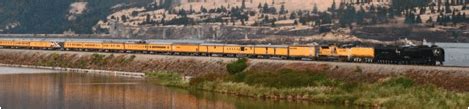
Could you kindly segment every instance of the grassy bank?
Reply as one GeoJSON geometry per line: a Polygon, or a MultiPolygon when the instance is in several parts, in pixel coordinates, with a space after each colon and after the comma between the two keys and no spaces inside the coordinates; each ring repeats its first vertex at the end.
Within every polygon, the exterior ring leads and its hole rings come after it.
{"type": "Polygon", "coordinates": [[[245,60],[241,60],[227,65],[228,69],[231,69],[229,74],[208,74],[192,78],[190,81],[182,79],[182,77],[176,73],[162,72],[154,72],[148,73],[148,77],[158,80],[161,85],[180,87],[190,89],[204,90],[228,94],[266,99],[303,100],[324,103],[333,103],[349,105],[376,107],[382,106],[387,107],[398,107],[421,108],[427,107],[440,108],[460,108],[469,106],[469,93],[463,92],[455,92],[442,89],[430,84],[420,84],[405,76],[395,76],[383,78],[374,82],[353,82],[337,80],[329,77],[324,74],[328,72],[308,71],[301,71],[289,69],[282,69],[274,72],[266,71],[264,72],[256,70],[245,70],[247,66],[244,65],[245,60]]]}
{"type": "Polygon", "coordinates": [[[202,74],[198,72],[211,73],[226,73],[225,66],[224,62],[210,61],[202,61],[191,59],[164,58],[156,59],[147,59],[143,60],[136,59],[140,57],[135,55],[123,54],[115,54],[93,53],[86,52],[82,53],[62,53],[58,52],[48,53],[41,53],[25,51],[26,52],[0,52],[0,63],[5,64],[27,65],[70,68],[90,69],[114,71],[135,72],[167,71],[176,72],[185,75],[189,75],[193,76],[202,74]]]}

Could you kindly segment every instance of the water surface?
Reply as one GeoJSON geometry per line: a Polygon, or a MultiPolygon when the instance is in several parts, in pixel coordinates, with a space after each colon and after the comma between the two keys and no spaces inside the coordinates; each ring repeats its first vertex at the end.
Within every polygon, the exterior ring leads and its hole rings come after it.
{"type": "MultiPolygon", "coordinates": [[[[293,102],[255,99],[198,91],[190,91],[176,88],[172,88],[156,85],[148,80],[114,77],[77,73],[47,73],[45,74],[6,74],[0,75],[0,106],[3,109],[292,109],[323,108],[327,109],[344,108],[342,105],[324,104],[317,104],[305,102],[293,102]]],[[[0,72],[3,72],[4,67],[0,67],[0,72]]],[[[16,69],[14,68],[5,68],[8,69],[16,69]]]]}
{"type": "Polygon", "coordinates": [[[435,44],[445,49],[445,58],[446,62],[444,64],[447,66],[469,66],[469,43],[437,43],[435,44]]]}

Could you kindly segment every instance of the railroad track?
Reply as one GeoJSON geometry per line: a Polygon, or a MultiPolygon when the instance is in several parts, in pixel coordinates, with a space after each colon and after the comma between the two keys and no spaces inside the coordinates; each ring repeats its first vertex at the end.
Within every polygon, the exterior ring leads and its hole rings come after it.
{"type": "MultiPolygon", "coordinates": [[[[213,59],[218,60],[216,59],[227,61],[231,61],[235,60],[240,57],[229,57],[209,56],[205,56],[183,55],[178,55],[158,54],[154,54],[132,53],[106,52],[84,51],[65,51],[49,50],[27,49],[16,49],[0,48],[0,51],[4,51],[6,52],[10,51],[19,52],[32,52],[53,53],[62,53],[85,54],[89,55],[97,53],[111,55],[109,54],[126,55],[136,55],[141,56],[140,60],[149,60],[146,58],[166,58],[187,59],[195,59],[206,60],[213,59]]],[[[369,65],[388,66],[394,66],[415,67],[419,67],[426,68],[424,67],[443,68],[458,68],[469,69],[469,66],[441,66],[419,65],[411,65],[393,64],[389,64],[369,63],[347,62],[328,61],[306,60],[286,60],[278,58],[264,59],[266,58],[250,58],[250,60],[254,60],[254,62],[261,62],[282,63],[310,63],[323,64],[340,65],[338,66],[347,65],[352,65],[365,66],[369,65]]]]}

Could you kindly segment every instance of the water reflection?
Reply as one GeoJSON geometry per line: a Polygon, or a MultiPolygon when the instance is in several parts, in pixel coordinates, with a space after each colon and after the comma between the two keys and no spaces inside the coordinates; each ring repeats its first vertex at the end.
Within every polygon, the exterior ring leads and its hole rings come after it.
{"type": "Polygon", "coordinates": [[[268,109],[313,108],[341,108],[341,107],[330,105],[321,105],[306,103],[300,103],[281,101],[268,101],[223,95],[197,91],[190,91],[174,88],[163,87],[151,84],[144,80],[113,77],[107,77],[96,75],[73,73],[53,73],[49,74],[38,74],[6,75],[0,75],[0,106],[5,109],[29,109],[34,108],[39,109],[99,109],[103,108],[108,109],[195,109],[255,109],[264,108],[268,109]]]}
{"type": "Polygon", "coordinates": [[[435,44],[445,49],[445,58],[446,62],[444,64],[447,66],[469,66],[469,43],[437,43],[435,44]]]}

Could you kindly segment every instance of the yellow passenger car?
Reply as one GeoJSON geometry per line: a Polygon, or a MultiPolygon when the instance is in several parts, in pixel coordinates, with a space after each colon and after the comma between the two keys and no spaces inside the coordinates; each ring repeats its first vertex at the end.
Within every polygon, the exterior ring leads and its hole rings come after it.
{"type": "Polygon", "coordinates": [[[289,51],[289,56],[292,57],[315,57],[317,56],[316,52],[316,48],[315,46],[311,46],[306,45],[302,46],[290,46],[288,47],[289,51]]]}
{"type": "Polygon", "coordinates": [[[55,46],[54,43],[55,42],[45,41],[31,41],[30,43],[30,47],[37,48],[53,48],[55,46]]]}
{"type": "Polygon", "coordinates": [[[276,56],[288,56],[288,46],[283,46],[267,45],[259,45],[254,47],[254,54],[257,55],[276,56]]]}
{"type": "Polygon", "coordinates": [[[374,48],[368,47],[370,48],[364,47],[354,47],[350,49],[351,53],[351,57],[355,57],[368,58],[374,58],[375,56],[374,48]]]}
{"type": "Polygon", "coordinates": [[[199,44],[172,44],[172,50],[173,52],[184,53],[198,53],[199,51],[199,44]]]}
{"type": "Polygon", "coordinates": [[[207,53],[212,54],[219,54],[224,53],[224,45],[222,44],[204,44],[206,45],[201,45],[200,47],[200,51],[204,51],[205,48],[207,52],[207,53]]]}
{"type": "Polygon", "coordinates": [[[79,49],[83,48],[83,43],[81,42],[72,42],[66,41],[68,42],[64,42],[64,48],[68,49],[72,49],[81,48],[79,49]]]}
{"type": "Polygon", "coordinates": [[[148,51],[153,52],[168,52],[172,50],[171,45],[172,44],[147,44],[148,48],[148,51]]]}
{"type": "Polygon", "coordinates": [[[126,45],[125,43],[125,48],[126,50],[137,51],[147,51],[148,49],[148,45],[146,44],[141,44],[127,43],[126,45]]]}
{"type": "Polygon", "coordinates": [[[13,41],[9,40],[0,40],[0,46],[12,46],[13,45],[13,41]]]}
{"type": "Polygon", "coordinates": [[[29,41],[25,41],[18,40],[14,41],[13,40],[13,45],[11,46],[18,47],[29,47],[30,46],[30,42],[29,41]]]}
{"type": "Polygon", "coordinates": [[[89,50],[90,49],[99,50],[103,48],[103,46],[101,42],[83,42],[82,45],[83,49],[85,49],[89,50]]]}
{"type": "Polygon", "coordinates": [[[254,46],[248,45],[225,45],[224,48],[224,54],[239,54],[254,55],[254,46]]]}
{"type": "Polygon", "coordinates": [[[102,48],[105,50],[125,50],[125,44],[123,43],[102,43],[102,48]]]}

